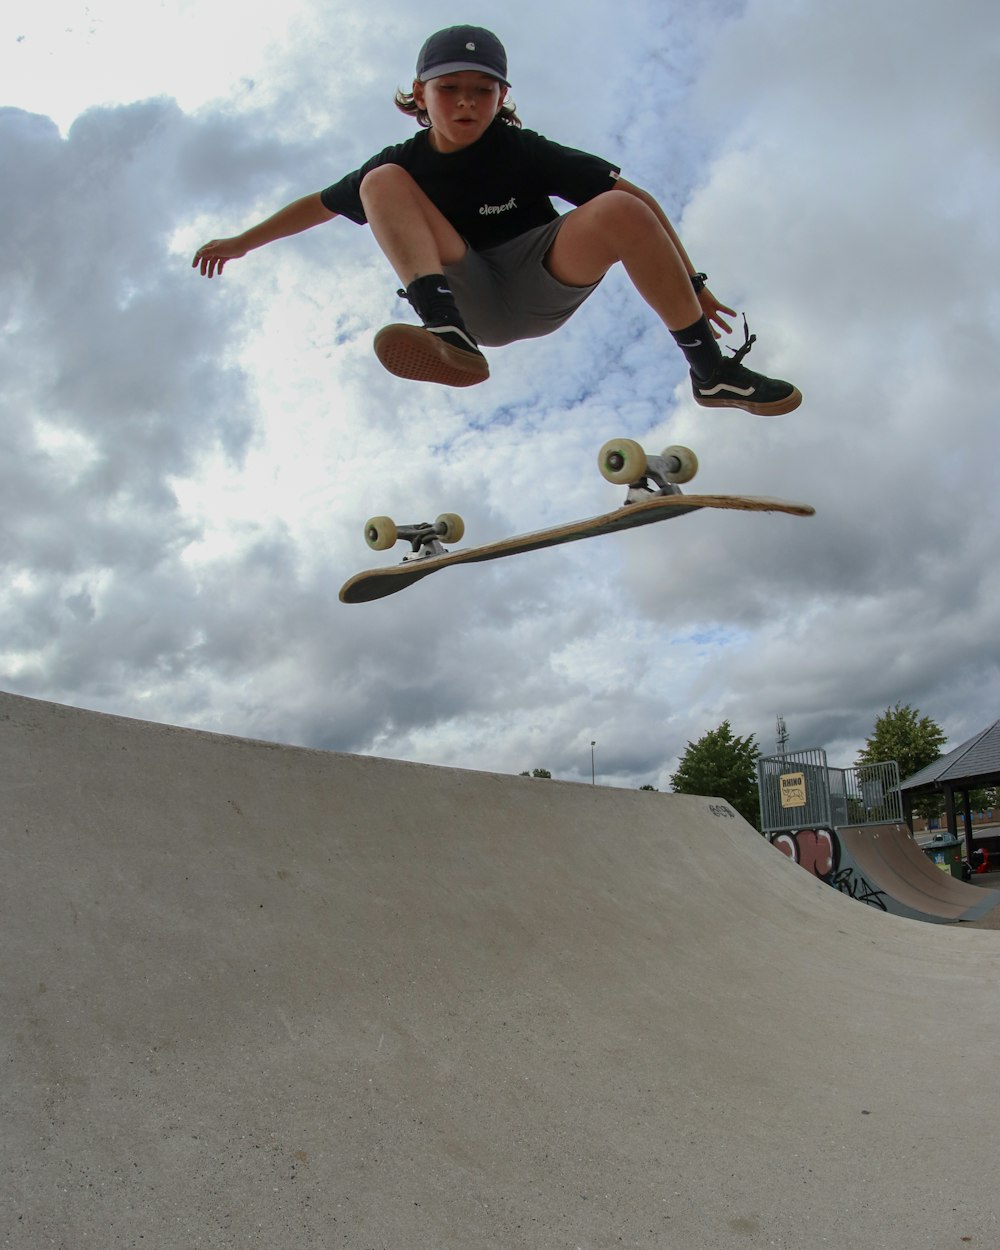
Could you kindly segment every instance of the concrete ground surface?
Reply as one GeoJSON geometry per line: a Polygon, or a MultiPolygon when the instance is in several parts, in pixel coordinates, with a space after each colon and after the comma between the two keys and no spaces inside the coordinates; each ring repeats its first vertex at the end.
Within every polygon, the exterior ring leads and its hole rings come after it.
{"type": "MultiPolygon", "coordinates": [[[[986,929],[995,931],[1000,930],[1000,907],[991,911],[981,918],[969,923],[967,927],[975,929],[986,929]]],[[[994,873],[987,874],[973,874],[970,884],[986,890],[993,890],[1000,889],[1000,874],[994,873]]]]}
{"type": "Polygon", "coordinates": [[[720,801],[509,777],[317,752],[170,728],[0,694],[0,1063],[0,1245],[15,1248],[349,1250],[724,1250],[755,1247],[917,1250],[1000,1246],[994,1167],[1000,1092],[977,1078],[1000,1031],[1000,936],[888,916],[835,892],[786,859],[720,801]]]}

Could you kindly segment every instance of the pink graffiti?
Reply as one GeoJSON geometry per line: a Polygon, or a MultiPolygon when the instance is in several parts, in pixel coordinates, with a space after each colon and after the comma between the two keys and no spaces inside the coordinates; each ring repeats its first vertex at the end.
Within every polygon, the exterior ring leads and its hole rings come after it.
{"type": "Polygon", "coordinates": [[[787,833],[781,833],[774,836],[771,843],[784,854],[821,879],[826,879],[833,872],[836,865],[836,852],[832,833],[823,829],[816,830],[808,829],[787,833]]]}

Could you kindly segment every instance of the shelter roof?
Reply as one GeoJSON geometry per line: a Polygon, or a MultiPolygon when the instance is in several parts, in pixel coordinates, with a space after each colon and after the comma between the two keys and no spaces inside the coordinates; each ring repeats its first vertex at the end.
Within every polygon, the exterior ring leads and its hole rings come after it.
{"type": "Polygon", "coordinates": [[[917,791],[945,786],[986,785],[1000,781],[1000,719],[975,736],[901,782],[900,791],[917,791]]]}

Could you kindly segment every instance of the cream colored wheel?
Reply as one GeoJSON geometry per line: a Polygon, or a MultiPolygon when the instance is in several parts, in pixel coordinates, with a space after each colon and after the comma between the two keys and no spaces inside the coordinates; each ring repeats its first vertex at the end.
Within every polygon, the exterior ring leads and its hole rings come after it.
{"type": "Polygon", "coordinates": [[[461,541],[465,532],[465,525],[461,515],[450,513],[445,513],[437,516],[437,524],[445,527],[439,538],[444,543],[456,543],[461,541]]]}
{"type": "Polygon", "coordinates": [[[365,539],[368,546],[374,550],[380,551],[389,549],[396,543],[398,534],[396,525],[389,516],[376,516],[367,521],[364,528],[365,539]]]}
{"type": "Polygon", "coordinates": [[[673,472],[666,474],[667,480],[673,483],[685,483],[693,479],[699,467],[697,455],[690,449],[682,445],[671,445],[663,450],[662,456],[665,460],[674,457],[680,461],[680,468],[673,472]]]}
{"type": "Polygon", "coordinates": [[[647,456],[641,445],[631,439],[624,438],[611,440],[602,447],[598,457],[598,463],[601,474],[608,481],[617,484],[630,484],[639,480],[645,475],[647,467],[647,456]]]}

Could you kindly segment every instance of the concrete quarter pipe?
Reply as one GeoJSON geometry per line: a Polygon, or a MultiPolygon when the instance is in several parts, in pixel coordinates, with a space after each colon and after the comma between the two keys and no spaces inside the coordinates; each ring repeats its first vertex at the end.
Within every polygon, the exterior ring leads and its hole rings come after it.
{"type": "Polygon", "coordinates": [[[996,933],[943,929],[860,907],[793,865],[717,800],[606,789],[329,754],[180,730],[0,694],[0,846],[3,858],[0,943],[0,1233],[5,1247],[305,1250],[608,1250],[615,1247],[937,1250],[1000,1244],[995,1198],[979,1169],[992,1166],[999,1098],[976,1077],[1000,1024],[1000,939],[996,933]]]}
{"type": "Polygon", "coordinates": [[[1000,903],[1000,893],[966,884],[937,868],[917,845],[904,825],[885,825],[870,827],[846,827],[838,830],[841,840],[861,873],[870,877],[891,898],[890,911],[935,923],[978,919],[1000,903]]]}
{"type": "Polygon", "coordinates": [[[835,889],[879,910],[931,923],[955,923],[979,920],[1000,904],[1000,891],[969,885],[936,868],[911,837],[905,824],[887,824],[859,826],[820,827],[775,833],[770,839],[775,848],[835,889]]]}

